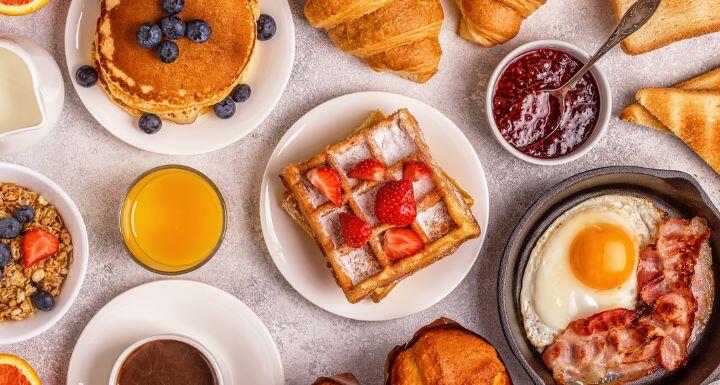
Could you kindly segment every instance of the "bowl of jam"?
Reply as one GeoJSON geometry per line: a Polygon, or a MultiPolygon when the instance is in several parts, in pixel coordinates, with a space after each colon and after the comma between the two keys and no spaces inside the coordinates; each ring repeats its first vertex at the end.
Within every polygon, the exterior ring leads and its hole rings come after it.
{"type": "Polygon", "coordinates": [[[150,336],[137,342],[127,348],[118,358],[110,376],[109,385],[143,385],[168,384],[219,385],[224,385],[220,369],[217,362],[208,349],[194,339],[184,336],[172,334],[150,336]]]}
{"type": "Polygon", "coordinates": [[[576,159],[588,152],[600,139],[607,128],[611,111],[611,91],[608,81],[596,65],[574,84],[567,93],[564,101],[551,97],[547,91],[560,87],[580,69],[590,56],[582,50],[572,44],[553,40],[542,40],[523,45],[514,50],[502,60],[491,76],[486,99],[486,110],[489,124],[498,142],[512,154],[527,162],[544,165],[554,165],[566,163],[576,159]]]}

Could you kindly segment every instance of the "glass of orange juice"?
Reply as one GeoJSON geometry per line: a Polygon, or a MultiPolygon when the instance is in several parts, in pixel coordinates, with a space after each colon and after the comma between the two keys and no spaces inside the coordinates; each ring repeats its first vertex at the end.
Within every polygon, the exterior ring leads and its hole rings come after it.
{"type": "Polygon", "coordinates": [[[141,175],[132,183],[122,205],[120,215],[120,224],[122,236],[127,249],[138,264],[157,273],[173,275],[186,273],[199,267],[211,259],[222,243],[226,226],[226,210],[223,197],[216,185],[205,175],[189,167],[177,165],[165,165],[150,170],[141,175]]]}

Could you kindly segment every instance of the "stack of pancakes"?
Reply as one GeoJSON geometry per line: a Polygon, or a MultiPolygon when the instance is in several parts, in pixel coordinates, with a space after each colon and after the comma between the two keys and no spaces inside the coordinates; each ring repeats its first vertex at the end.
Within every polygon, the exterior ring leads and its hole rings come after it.
{"type": "Polygon", "coordinates": [[[157,114],[161,119],[181,124],[192,124],[198,116],[228,96],[235,86],[241,83],[247,71],[256,41],[256,21],[259,16],[259,6],[257,0],[191,0],[186,2],[184,10],[178,16],[186,23],[195,19],[201,19],[207,22],[213,30],[212,36],[206,43],[196,43],[185,37],[174,41],[179,46],[179,57],[174,63],[165,64],[159,60],[154,49],[144,48],[136,42],[136,33],[143,23],[159,23],[162,18],[168,16],[162,7],[162,0],[101,0],[101,14],[98,20],[92,58],[99,78],[98,82],[112,100],[133,115],[139,116],[145,113],[157,114]]]}

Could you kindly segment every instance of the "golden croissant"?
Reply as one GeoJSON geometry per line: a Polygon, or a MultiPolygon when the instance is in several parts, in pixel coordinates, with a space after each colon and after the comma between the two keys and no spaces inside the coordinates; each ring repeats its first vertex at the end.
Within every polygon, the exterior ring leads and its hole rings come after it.
{"type": "Polygon", "coordinates": [[[361,58],[376,71],[388,71],[416,82],[423,83],[432,77],[437,71],[442,52],[438,39],[444,16],[440,0],[309,0],[305,6],[305,14],[311,25],[317,28],[324,28],[335,45],[344,51],[361,58]]]}
{"type": "Polygon", "coordinates": [[[466,40],[487,47],[502,44],[515,37],[519,32],[522,22],[541,6],[545,4],[545,0],[456,0],[462,16],[460,22],[458,34],[466,40]]]}

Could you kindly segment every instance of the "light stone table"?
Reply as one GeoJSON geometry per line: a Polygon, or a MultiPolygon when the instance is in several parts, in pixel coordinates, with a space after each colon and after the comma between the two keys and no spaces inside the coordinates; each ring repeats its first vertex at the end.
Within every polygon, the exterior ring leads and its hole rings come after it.
{"type": "Polygon", "coordinates": [[[620,122],[615,117],[640,87],[670,85],[720,65],[720,37],[716,34],[681,42],[648,54],[632,58],[616,48],[599,63],[613,87],[614,112],[607,135],[588,155],[568,165],[553,167],[534,166],[518,160],[497,144],[485,121],[484,100],[489,75],[505,54],[522,43],[539,39],[561,39],[591,51],[598,47],[615,24],[610,0],[551,0],[525,23],[519,36],[503,46],[487,49],[472,45],[456,36],[458,12],[453,1],[443,1],[446,17],[441,36],[443,52],[439,73],[422,86],[388,74],[377,74],[357,60],[334,47],[322,31],[313,29],[303,17],[303,0],[291,0],[297,36],[295,64],[289,84],[277,107],[251,135],[224,149],[201,156],[175,157],[158,155],[136,149],[113,137],[90,116],[74,91],[64,62],[63,31],[70,0],[56,0],[34,15],[16,18],[0,16],[0,34],[11,33],[30,37],[49,50],[61,66],[66,82],[66,106],[56,129],[31,150],[1,160],[25,165],[53,178],[75,200],[87,223],[91,255],[85,283],[74,306],[53,329],[24,343],[0,347],[0,351],[21,355],[37,368],[46,385],[64,384],[72,348],[89,319],[113,297],[136,285],[163,278],[136,265],[124,251],[116,218],[122,195],[129,183],[143,171],[162,164],[177,163],[197,168],[213,179],[225,193],[230,216],[227,236],[218,254],[206,266],[182,278],[207,282],[233,294],[253,309],[268,327],[280,351],[288,384],[307,385],[319,375],[348,371],[355,373],[363,385],[382,384],[385,356],[392,347],[410,337],[417,328],[441,316],[450,317],[485,336],[497,347],[517,385],[531,383],[507,346],[500,327],[496,301],[496,283],[499,259],[507,237],[527,206],[546,189],[565,178],[588,169],[612,165],[632,165],[683,170],[695,176],[716,203],[720,205],[720,178],[680,141],[662,133],[620,122]],[[451,294],[431,308],[404,319],[385,322],[356,322],[327,313],[304,299],[283,279],[267,252],[261,232],[258,204],[261,176],[273,148],[293,122],[320,103],[343,94],[376,89],[404,94],[422,100],[447,115],[467,136],[478,153],[487,174],[490,193],[490,226],[484,247],[473,269],[451,294]]]}

